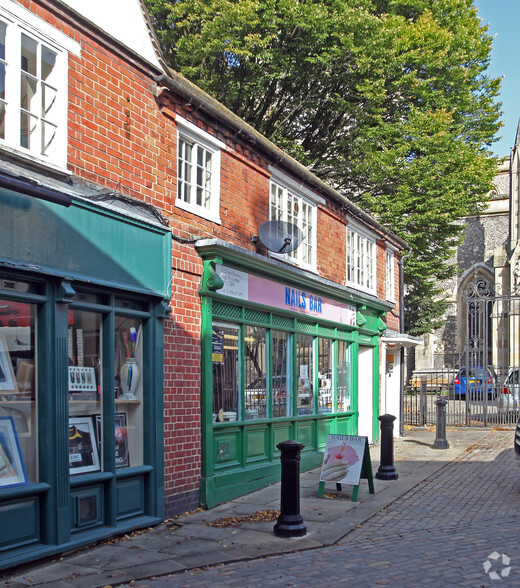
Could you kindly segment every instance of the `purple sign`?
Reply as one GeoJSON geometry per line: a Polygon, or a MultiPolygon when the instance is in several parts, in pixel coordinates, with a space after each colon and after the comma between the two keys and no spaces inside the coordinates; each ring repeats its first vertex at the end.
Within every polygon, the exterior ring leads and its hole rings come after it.
{"type": "Polygon", "coordinates": [[[305,315],[323,319],[356,327],[356,311],[355,307],[332,300],[306,290],[294,288],[286,285],[233,269],[218,265],[217,270],[224,282],[224,286],[219,293],[241,299],[281,309],[290,310],[305,315]]]}

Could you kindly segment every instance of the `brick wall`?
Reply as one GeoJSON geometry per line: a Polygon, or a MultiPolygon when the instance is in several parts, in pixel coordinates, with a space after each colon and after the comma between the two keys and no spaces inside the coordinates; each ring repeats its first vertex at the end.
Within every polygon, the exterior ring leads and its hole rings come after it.
{"type": "MultiPolygon", "coordinates": [[[[52,14],[32,1],[24,4],[81,44],[81,57],[69,56],[69,130],[68,167],[73,174],[104,189],[114,190],[155,205],[170,222],[173,231],[171,317],[165,321],[164,401],[165,405],[165,487],[167,510],[169,514],[198,504],[201,447],[200,428],[200,332],[201,318],[198,292],[202,265],[192,243],[183,242],[195,237],[223,239],[251,251],[266,252],[250,241],[261,223],[269,218],[269,164],[275,163],[232,131],[171,94],[158,92],[151,71],[142,63],[132,61],[108,40],[100,40],[81,25],[70,20],[55,6],[52,14]],[[176,134],[175,112],[217,137],[228,146],[221,156],[221,225],[216,224],[175,207],[176,179],[176,134]]],[[[320,276],[341,284],[345,284],[345,216],[340,204],[329,202],[318,209],[318,270],[320,276]]],[[[377,242],[377,293],[385,301],[385,244],[377,242]]],[[[398,331],[397,318],[388,315],[388,326],[398,331]]],[[[398,272],[396,255],[396,288],[398,272]]]]}

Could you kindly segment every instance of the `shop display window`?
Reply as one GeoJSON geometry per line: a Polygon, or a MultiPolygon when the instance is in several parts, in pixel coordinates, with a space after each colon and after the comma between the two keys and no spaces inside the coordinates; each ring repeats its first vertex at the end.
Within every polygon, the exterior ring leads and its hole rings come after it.
{"type": "Polygon", "coordinates": [[[236,421],[239,415],[239,340],[240,330],[238,325],[223,323],[214,323],[212,333],[213,399],[213,422],[236,421]]]}
{"type": "MultiPolygon", "coordinates": [[[[38,481],[38,466],[37,393],[35,373],[36,365],[36,305],[0,297],[0,488],[15,485],[38,481]]],[[[13,289],[27,291],[28,284],[19,282],[11,282],[13,289]]]]}
{"type": "Polygon", "coordinates": [[[351,401],[351,371],[350,346],[348,342],[342,341],[337,341],[337,383],[336,387],[337,401],[337,412],[344,412],[352,410],[351,401]]]}
{"type": "Polygon", "coordinates": [[[69,470],[72,475],[102,470],[101,436],[96,434],[96,417],[101,421],[97,431],[101,431],[102,416],[101,357],[101,330],[102,316],[98,313],[80,310],[70,310],[69,314],[68,337],[67,343],[68,355],[69,422],[69,470]]]}
{"type": "Polygon", "coordinates": [[[338,412],[351,411],[350,354],[349,343],[304,333],[294,333],[252,325],[242,325],[214,320],[212,334],[213,420],[215,424],[233,421],[250,421],[269,418],[281,418],[338,412]]]}
{"type": "Polygon", "coordinates": [[[143,319],[132,318],[116,315],[115,320],[115,383],[114,387],[115,401],[114,435],[115,441],[115,467],[119,468],[139,465],[143,465],[143,399],[144,395],[143,382],[143,319]]]}
{"type": "Polygon", "coordinates": [[[71,475],[107,470],[112,462],[104,463],[104,441],[112,437],[108,451],[114,451],[115,468],[143,465],[143,382],[142,378],[143,362],[142,340],[143,320],[138,318],[115,315],[114,348],[114,383],[112,389],[104,390],[102,385],[104,364],[102,347],[103,333],[103,317],[101,313],[83,310],[70,310],[69,315],[68,342],[69,421],[69,466],[71,475]],[[107,418],[103,394],[110,394],[114,407],[113,417],[107,418]]]}
{"type": "Polygon", "coordinates": [[[263,328],[251,326],[245,326],[244,342],[245,397],[245,420],[249,419],[266,418],[267,414],[268,396],[267,363],[267,330],[263,328]]]}
{"type": "Polygon", "coordinates": [[[308,415],[313,414],[313,397],[314,393],[313,378],[313,336],[304,334],[297,334],[297,341],[296,357],[297,365],[297,415],[308,415]]]}
{"type": "Polygon", "coordinates": [[[333,345],[331,340],[320,338],[318,340],[318,413],[325,413],[332,412],[333,400],[332,394],[333,390],[332,382],[333,380],[333,345]]]}
{"type": "Polygon", "coordinates": [[[288,367],[292,365],[291,359],[291,347],[292,335],[287,332],[272,330],[272,371],[273,375],[272,380],[273,417],[284,417],[292,415],[292,398],[293,400],[291,371],[288,367]]]}

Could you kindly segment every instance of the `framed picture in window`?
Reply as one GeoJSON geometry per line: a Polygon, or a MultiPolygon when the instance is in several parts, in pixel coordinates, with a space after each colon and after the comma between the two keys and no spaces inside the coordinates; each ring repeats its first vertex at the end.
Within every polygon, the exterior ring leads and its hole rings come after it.
{"type": "Polygon", "coordinates": [[[8,416],[0,417],[0,487],[24,484],[28,483],[27,476],[15,426],[13,417],[8,416]]]}
{"type": "Polygon", "coordinates": [[[69,470],[71,475],[89,472],[100,471],[100,465],[98,449],[95,436],[93,422],[90,415],[69,418],[69,470]]]}
{"type": "Polygon", "coordinates": [[[17,393],[18,389],[8,348],[5,336],[0,335],[0,393],[17,393]]]}
{"type": "MultiPolygon", "coordinates": [[[[115,425],[114,429],[115,441],[115,462],[116,468],[129,467],[130,465],[128,442],[127,413],[115,413],[115,425]]],[[[102,436],[101,425],[101,415],[95,415],[96,434],[99,452],[101,452],[101,440],[102,436]]]]}
{"type": "Polygon", "coordinates": [[[126,413],[115,413],[115,458],[116,468],[126,467],[130,466],[128,443],[128,438],[127,417],[126,413]]]}
{"type": "Polygon", "coordinates": [[[16,379],[18,390],[21,394],[31,392],[34,390],[34,386],[35,368],[34,359],[30,359],[18,358],[17,362],[16,379]]]}

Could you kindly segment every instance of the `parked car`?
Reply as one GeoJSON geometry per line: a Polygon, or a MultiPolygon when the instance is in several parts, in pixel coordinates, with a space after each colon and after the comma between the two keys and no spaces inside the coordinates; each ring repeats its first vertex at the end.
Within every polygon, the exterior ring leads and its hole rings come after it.
{"type": "Polygon", "coordinates": [[[494,369],[490,366],[483,367],[481,366],[471,366],[469,367],[461,367],[454,379],[454,392],[455,398],[460,398],[468,396],[470,400],[483,400],[486,390],[488,399],[494,399],[496,396],[496,389],[497,377],[494,369]]]}
{"type": "Polygon", "coordinates": [[[449,368],[434,368],[428,369],[414,370],[411,378],[409,384],[414,393],[417,393],[424,389],[429,393],[439,393],[452,387],[457,370],[449,368]]]}
{"type": "Polygon", "coordinates": [[[516,367],[515,368],[511,368],[503,383],[499,388],[497,399],[497,404],[499,411],[513,411],[519,409],[520,401],[520,368],[516,367]]]}

